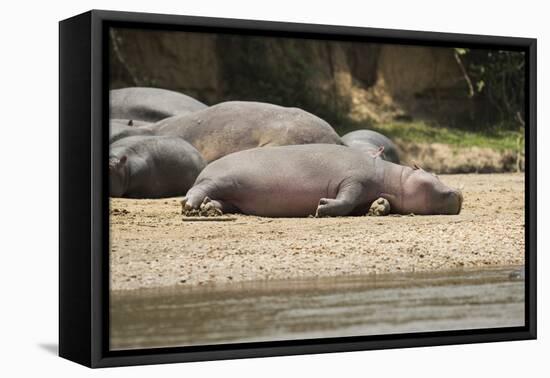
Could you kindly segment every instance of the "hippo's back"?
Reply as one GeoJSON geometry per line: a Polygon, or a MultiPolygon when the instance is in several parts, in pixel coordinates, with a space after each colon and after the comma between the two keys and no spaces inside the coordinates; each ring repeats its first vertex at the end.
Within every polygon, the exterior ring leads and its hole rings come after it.
{"type": "Polygon", "coordinates": [[[206,108],[207,106],[191,97],[178,92],[157,88],[135,87],[110,90],[110,118],[116,118],[138,120],[149,122],[156,122],[162,119],[178,115],[191,113],[206,108]]]}
{"type": "Polygon", "coordinates": [[[218,104],[198,112],[188,115],[170,118],[156,124],[157,132],[162,135],[177,135],[187,140],[199,150],[207,161],[212,161],[231,153],[253,148],[267,146],[277,146],[320,143],[341,145],[342,141],[334,130],[327,122],[316,116],[298,108],[289,108],[266,103],[233,101],[218,104]]]}
{"type": "MultiPolygon", "coordinates": [[[[153,135],[153,131],[143,127],[129,125],[129,120],[112,119],[110,120],[109,139],[109,144],[113,143],[120,139],[132,136],[148,136],[153,135]]],[[[134,121],[139,124],[147,125],[148,124],[137,121],[134,121]]]]}
{"type": "Polygon", "coordinates": [[[400,161],[397,147],[389,138],[382,134],[372,130],[362,129],[364,130],[358,130],[348,133],[341,137],[342,142],[349,147],[356,148],[360,150],[371,149],[375,151],[380,147],[385,147],[382,156],[385,160],[398,164],[400,161]]]}

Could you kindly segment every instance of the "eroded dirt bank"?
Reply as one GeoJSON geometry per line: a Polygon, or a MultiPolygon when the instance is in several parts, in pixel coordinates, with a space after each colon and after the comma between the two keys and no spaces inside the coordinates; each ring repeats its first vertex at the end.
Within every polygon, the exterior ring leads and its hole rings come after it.
{"type": "Polygon", "coordinates": [[[524,264],[524,174],[469,174],[440,176],[443,181],[452,186],[465,185],[463,211],[458,216],[407,216],[279,219],[237,215],[234,222],[181,222],[179,199],[145,200],[111,199],[111,290],[123,290],[178,285],[201,285],[213,283],[297,277],[315,277],[357,274],[444,270],[456,268],[524,264]]]}

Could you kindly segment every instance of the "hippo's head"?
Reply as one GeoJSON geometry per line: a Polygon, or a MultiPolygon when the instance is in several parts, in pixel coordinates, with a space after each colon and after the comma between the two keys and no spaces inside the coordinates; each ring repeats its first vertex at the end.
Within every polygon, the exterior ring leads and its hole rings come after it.
{"type": "Polygon", "coordinates": [[[127,176],[127,169],[126,165],[127,161],[127,157],[125,155],[119,158],[114,156],[109,156],[109,176],[110,192],[110,196],[115,197],[121,197],[126,190],[127,176]]]}
{"type": "Polygon", "coordinates": [[[409,168],[409,172],[404,172],[401,184],[402,186],[402,195],[398,211],[401,213],[412,213],[421,215],[440,214],[454,215],[460,213],[463,200],[462,194],[460,190],[449,187],[442,183],[436,175],[425,171],[419,167],[415,166],[414,170],[409,168]]]}

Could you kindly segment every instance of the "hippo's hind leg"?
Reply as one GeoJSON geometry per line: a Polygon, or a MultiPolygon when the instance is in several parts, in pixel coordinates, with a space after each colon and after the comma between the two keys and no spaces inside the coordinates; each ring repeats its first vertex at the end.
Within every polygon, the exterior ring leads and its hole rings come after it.
{"type": "Polygon", "coordinates": [[[186,212],[186,211],[199,209],[204,200],[207,196],[206,192],[197,186],[193,186],[187,193],[185,197],[181,201],[182,208],[182,212],[186,212]]]}
{"type": "Polygon", "coordinates": [[[223,201],[211,198],[213,193],[215,196],[215,191],[209,190],[209,186],[199,186],[201,185],[192,187],[181,201],[182,209],[182,214],[189,215],[204,212],[208,213],[209,212],[220,214],[227,213],[236,213],[241,212],[235,206],[223,201]]]}
{"type": "Polygon", "coordinates": [[[351,183],[346,185],[342,185],[335,199],[321,198],[318,205],[316,213],[316,217],[333,216],[345,216],[351,214],[359,203],[363,189],[361,183],[351,183]]]}
{"type": "Polygon", "coordinates": [[[191,200],[189,196],[187,194],[186,196],[182,198],[181,203],[180,201],[182,208],[182,212],[189,210],[197,209],[202,201],[199,202],[199,205],[195,205],[196,201],[191,200]]]}
{"type": "Polygon", "coordinates": [[[201,206],[202,209],[204,207],[205,211],[206,210],[213,208],[219,210],[222,214],[233,213],[239,213],[240,211],[234,206],[226,202],[218,200],[213,200],[208,197],[205,197],[201,206]]]}

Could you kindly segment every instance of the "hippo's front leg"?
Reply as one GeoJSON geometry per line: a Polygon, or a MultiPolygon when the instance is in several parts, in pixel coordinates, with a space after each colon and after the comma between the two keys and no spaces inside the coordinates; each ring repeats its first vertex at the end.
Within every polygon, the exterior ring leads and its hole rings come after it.
{"type": "Polygon", "coordinates": [[[346,185],[342,185],[335,199],[323,198],[320,199],[316,212],[316,217],[335,216],[345,216],[351,214],[359,203],[362,196],[363,186],[359,183],[353,183],[346,185]]]}

